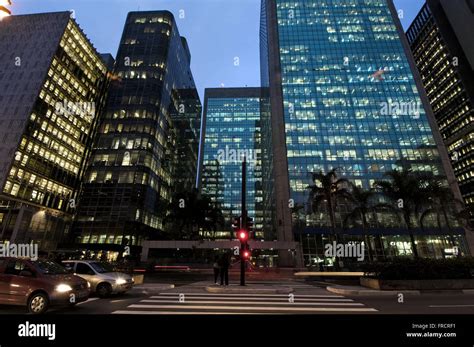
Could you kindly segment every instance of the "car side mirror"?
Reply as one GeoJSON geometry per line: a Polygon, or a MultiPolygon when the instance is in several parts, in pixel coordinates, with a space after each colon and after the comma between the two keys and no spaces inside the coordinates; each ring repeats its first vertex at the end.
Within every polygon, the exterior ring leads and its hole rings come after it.
{"type": "Polygon", "coordinates": [[[21,271],[21,273],[20,271],[19,276],[26,277],[34,277],[34,275],[31,271],[25,270],[21,271]]]}

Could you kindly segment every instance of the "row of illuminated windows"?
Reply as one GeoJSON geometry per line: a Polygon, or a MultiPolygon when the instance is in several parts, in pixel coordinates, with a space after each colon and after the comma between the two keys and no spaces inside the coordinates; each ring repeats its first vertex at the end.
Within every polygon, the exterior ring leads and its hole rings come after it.
{"type": "Polygon", "coordinates": [[[64,67],[54,58],[48,74],[51,79],[48,79],[45,83],[43,88],[48,89],[52,92],[57,96],[61,94],[61,89],[65,91],[69,95],[73,95],[78,94],[85,98],[88,93],[97,94],[97,92],[94,86],[88,85],[83,85],[70,71],[70,70],[64,67]],[[58,86],[61,88],[60,90],[58,86]]]}
{"type": "Polygon", "coordinates": [[[107,70],[105,65],[90,42],[79,30],[79,28],[70,21],[68,24],[68,28],[70,31],[66,31],[65,36],[69,42],[70,38],[73,38],[75,42],[79,45],[86,54],[87,59],[85,59],[89,68],[94,71],[98,69],[100,73],[105,74],[107,70]]]}
{"type": "Polygon", "coordinates": [[[242,112],[237,112],[234,110],[224,109],[226,108],[219,109],[213,108],[212,110],[208,110],[206,119],[210,121],[221,122],[227,122],[231,121],[238,122],[246,122],[255,121],[260,119],[260,112],[256,110],[246,110],[242,112]]]}
{"type": "Polygon", "coordinates": [[[131,183],[147,185],[156,191],[158,191],[160,185],[158,181],[160,180],[167,183],[168,185],[171,184],[172,180],[169,173],[165,171],[161,166],[157,171],[158,180],[153,174],[131,171],[100,171],[94,170],[87,174],[86,181],[89,183],[110,183],[114,182],[123,183],[131,183]]]}
{"type": "MultiPolygon", "coordinates": [[[[332,43],[336,43],[341,42],[341,43],[352,42],[365,42],[366,40],[370,40],[374,39],[376,41],[398,41],[399,37],[398,33],[388,34],[390,33],[372,33],[373,38],[368,36],[367,34],[328,34],[324,36],[327,41],[332,43]]],[[[320,43],[325,44],[321,37],[323,35],[318,35],[320,43]]],[[[309,38],[314,38],[315,35],[308,35],[309,38]]],[[[284,36],[282,36],[283,41],[284,40],[284,36]]]]}
{"type": "Polygon", "coordinates": [[[154,79],[158,80],[163,81],[164,77],[163,73],[159,71],[151,72],[153,71],[142,71],[129,70],[125,71],[119,71],[117,75],[122,78],[127,79],[154,79]]]}
{"type": "MultiPolygon", "coordinates": [[[[118,110],[113,112],[112,114],[108,113],[106,118],[111,119],[109,118],[115,119],[134,118],[151,119],[155,119],[156,117],[156,112],[153,111],[147,112],[147,110],[143,109],[126,110],[122,109],[123,110],[118,110]]],[[[162,126],[162,124],[159,125],[162,126]]]]}
{"type": "Polygon", "coordinates": [[[472,144],[474,140],[474,132],[471,132],[462,138],[454,142],[450,145],[448,146],[448,150],[451,151],[457,150],[458,149],[463,146],[472,144]]]}
{"type": "MultiPolygon", "coordinates": [[[[25,185],[33,187],[44,192],[52,193],[57,195],[66,196],[70,196],[73,191],[52,181],[42,178],[35,178],[34,183],[23,182],[23,184],[19,184],[14,182],[15,177],[10,176],[11,178],[6,181],[5,186],[3,192],[16,197],[25,198],[22,196],[23,192],[21,191],[22,187],[26,189],[25,185]]],[[[16,168],[12,168],[12,170],[16,170],[16,168]]]]}
{"type": "Polygon", "coordinates": [[[158,134],[160,130],[149,124],[144,124],[140,122],[129,124],[118,123],[114,122],[108,122],[102,125],[101,129],[101,133],[105,134],[112,133],[133,133],[148,134],[154,137],[158,134]]]}
{"type": "Polygon", "coordinates": [[[346,161],[354,159],[388,161],[393,161],[402,158],[409,160],[419,160],[424,159],[431,160],[437,158],[437,154],[433,151],[430,153],[422,153],[416,150],[403,150],[399,151],[394,149],[371,149],[365,150],[366,154],[362,156],[358,156],[356,150],[334,150],[328,149],[323,152],[322,150],[294,150],[288,149],[287,154],[288,158],[311,158],[318,159],[324,158],[329,161],[333,161],[342,160],[346,161]]]}
{"type": "Polygon", "coordinates": [[[136,67],[145,66],[158,68],[163,69],[167,66],[166,65],[162,60],[158,61],[150,62],[146,65],[144,65],[144,60],[142,60],[146,58],[148,60],[150,57],[147,56],[142,59],[136,58],[131,59],[128,65],[124,63],[125,66],[136,67]]]}
{"type": "Polygon", "coordinates": [[[465,181],[470,180],[474,178],[474,170],[470,170],[466,172],[457,176],[459,182],[462,183],[465,181]]]}
{"type": "Polygon", "coordinates": [[[463,156],[462,153],[458,159],[458,160],[453,161],[452,163],[456,173],[458,173],[467,169],[469,169],[474,168],[474,156],[472,155],[474,152],[474,145],[471,145],[470,151],[466,153],[463,156]]]}
{"type": "Polygon", "coordinates": [[[41,118],[34,113],[31,114],[30,119],[36,126],[45,132],[44,136],[48,135],[52,138],[59,140],[71,147],[76,151],[82,151],[84,147],[82,143],[78,141],[81,137],[81,133],[76,128],[72,127],[55,114],[48,110],[46,116],[48,119],[50,116],[50,122],[41,122],[41,118]]]}
{"type": "MultiPolygon", "coordinates": [[[[71,163],[68,159],[63,159],[68,156],[64,154],[68,151],[64,147],[60,146],[58,151],[47,149],[26,139],[27,138],[22,138],[22,141],[20,145],[19,149],[23,150],[30,154],[36,155],[43,160],[48,161],[61,167],[61,168],[74,174],[78,174],[79,170],[79,166],[71,163]],[[58,156],[58,152],[60,153],[58,156]]],[[[22,161],[21,165],[26,166],[26,162],[23,164],[26,155],[21,156],[21,152],[18,151],[15,157],[15,161],[22,161]]]]}
{"type": "Polygon", "coordinates": [[[130,171],[113,172],[97,171],[92,171],[89,175],[87,182],[90,183],[110,183],[114,181],[121,184],[138,184],[147,185],[149,181],[149,174],[140,172],[130,171]]]}
{"type": "Polygon", "coordinates": [[[305,147],[307,145],[313,145],[312,148],[322,148],[330,146],[356,146],[362,148],[371,147],[375,145],[384,145],[398,148],[405,147],[425,145],[426,146],[434,145],[434,141],[430,133],[425,135],[419,134],[406,134],[402,137],[398,137],[393,136],[387,137],[383,137],[376,135],[366,138],[362,138],[355,133],[356,137],[350,137],[340,132],[340,136],[328,136],[325,134],[314,136],[305,133],[300,135],[293,133],[287,133],[287,144],[289,147],[296,148],[300,147],[298,144],[302,145],[301,147],[305,147]]]}
{"type": "Polygon", "coordinates": [[[112,144],[111,149],[153,149],[153,143],[146,137],[142,138],[133,136],[135,137],[129,138],[127,137],[115,138],[112,140],[112,144]]]}
{"type": "Polygon", "coordinates": [[[56,183],[50,180],[41,177],[33,173],[22,169],[13,165],[9,173],[9,177],[12,181],[16,180],[31,186],[34,186],[38,189],[49,191],[59,195],[63,195],[65,196],[71,194],[72,190],[65,186],[56,183]]]}
{"type": "MultiPolygon", "coordinates": [[[[37,139],[42,142],[50,148],[52,142],[54,144],[54,148],[58,151],[60,155],[69,160],[80,162],[80,158],[85,148],[84,144],[72,138],[66,133],[61,129],[57,129],[54,125],[59,125],[49,122],[43,121],[38,128],[40,129],[35,129],[32,135],[32,137],[37,139]],[[81,153],[81,155],[77,155],[77,153],[81,153]],[[42,131],[38,130],[41,129],[42,131]]],[[[37,125],[39,122],[39,118],[36,118],[36,115],[32,114],[31,120],[38,120],[37,125]]],[[[60,127],[62,122],[58,122],[60,127]]]]}
{"type": "Polygon", "coordinates": [[[438,89],[440,85],[444,85],[448,80],[457,80],[454,69],[449,69],[446,73],[440,74],[436,79],[434,75],[429,75],[424,81],[425,88],[429,97],[431,98],[433,94],[437,93],[438,89]]]}
{"type": "Polygon", "coordinates": [[[65,41],[67,34],[61,41],[60,45],[69,58],[78,66],[81,68],[82,72],[88,79],[94,83],[98,77],[94,75],[95,69],[93,68],[101,68],[104,70],[100,72],[105,74],[105,69],[103,63],[96,62],[94,65],[91,60],[92,56],[84,54],[77,46],[73,47],[70,43],[65,41]]]}
{"type": "MultiPolygon", "coordinates": [[[[42,99],[53,109],[56,116],[61,116],[57,118],[57,120],[59,126],[64,129],[68,132],[71,132],[71,129],[79,129],[83,133],[87,133],[90,131],[90,127],[95,117],[95,113],[88,116],[84,115],[83,117],[73,114],[68,108],[64,108],[64,103],[59,100],[58,96],[53,97],[46,92],[45,89],[42,89],[39,96],[42,99]],[[65,122],[66,118],[69,122],[65,122]],[[61,107],[61,110],[58,109],[61,107]]],[[[47,116],[52,114],[48,113],[47,116]]],[[[65,97],[63,100],[67,100],[65,97]]]]}
{"type": "Polygon", "coordinates": [[[135,24],[156,23],[164,23],[170,25],[172,25],[172,22],[169,18],[165,17],[139,17],[141,18],[136,18],[134,21],[135,24]]]}
{"type": "MultiPolygon", "coordinates": [[[[342,57],[340,54],[312,54],[311,58],[312,62],[320,64],[328,63],[338,64],[338,66],[351,66],[355,64],[362,64],[366,63],[367,68],[375,68],[371,64],[372,61],[383,62],[389,62],[391,61],[395,62],[404,60],[401,53],[394,53],[381,52],[376,56],[361,53],[359,54],[349,54],[342,57]]],[[[296,52],[298,53],[302,51],[309,53],[316,49],[310,50],[310,46],[302,45],[296,45],[290,42],[289,44],[281,45],[280,50],[281,53],[290,54],[295,54],[289,52],[296,52]]],[[[287,67],[285,68],[295,70],[298,66],[296,65],[287,67]]],[[[301,69],[308,69],[304,65],[301,69]]]]}
{"type": "Polygon", "coordinates": [[[53,201],[49,199],[51,199],[51,191],[48,190],[43,192],[33,189],[33,190],[28,187],[24,185],[20,185],[16,183],[12,183],[8,179],[5,185],[4,192],[5,193],[18,198],[40,204],[50,207],[58,209],[62,208],[66,197],[62,195],[63,199],[56,200],[53,206],[53,201]],[[49,198],[45,201],[45,197],[49,198]]]}
{"type": "MultiPolygon", "coordinates": [[[[376,121],[380,119],[393,121],[401,118],[402,113],[397,113],[386,115],[382,115],[376,112],[358,112],[354,115],[345,114],[337,117],[321,114],[321,109],[315,109],[314,111],[310,110],[305,111],[285,112],[288,122],[288,127],[292,123],[299,123],[299,121],[313,121],[317,120],[320,123],[326,121],[330,121],[341,124],[347,124],[347,121],[352,121],[356,120],[358,124],[376,124],[376,121]]],[[[420,115],[426,114],[424,112],[420,112],[420,114],[409,114],[410,112],[402,118],[406,121],[411,119],[407,116],[410,115],[412,120],[416,120],[420,119],[420,115]]],[[[338,107],[340,111],[351,109],[350,105],[344,109],[338,107]]],[[[362,129],[360,125],[358,129],[362,129]]],[[[415,121],[413,124],[417,124],[415,121]]],[[[349,126],[354,124],[348,124],[349,126]]]]}
{"type": "Polygon", "coordinates": [[[66,31],[60,42],[60,46],[68,56],[76,65],[80,67],[84,75],[94,84],[99,75],[105,75],[107,69],[104,63],[92,46],[88,40],[73,27],[72,31],[66,31]]]}
{"type": "Polygon", "coordinates": [[[152,150],[155,155],[161,158],[164,144],[160,142],[156,143],[151,139],[144,137],[143,138],[134,136],[117,138],[111,137],[105,137],[103,136],[99,138],[98,143],[95,148],[97,149],[114,150],[121,150],[125,149],[134,150],[152,150]]]}
{"type": "Polygon", "coordinates": [[[431,102],[434,106],[435,112],[444,107],[446,104],[451,102],[453,98],[460,96],[464,92],[464,88],[460,84],[458,78],[453,78],[449,83],[444,85],[442,90],[436,90],[436,95],[431,97],[431,102]],[[452,87],[457,86],[454,88],[452,87]]]}
{"type": "MultiPolygon", "coordinates": [[[[444,119],[437,119],[439,128],[444,138],[450,137],[459,131],[463,130],[464,127],[474,122],[473,110],[469,109],[469,105],[467,105],[459,109],[448,117],[444,117],[444,119]]],[[[447,116],[440,112],[435,114],[438,118],[442,116],[447,116]]]]}
{"type": "MultiPolygon", "coordinates": [[[[59,142],[48,136],[43,132],[35,129],[31,137],[38,140],[40,142],[47,148],[54,149],[60,156],[69,161],[75,163],[79,165],[81,162],[83,157],[82,155],[85,149],[85,146],[81,145],[68,144],[68,146],[73,146],[74,150],[73,151],[63,145],[59,142]]],[[[31,141],[26,147],[28,151],[34,147],[31,141]]]]}
{"type": "Polygon", "coordinates": [[[130,235],[117,235],[111,234],[113,235],[103,234],[98,235],[96,234],[87,234],[83,233],[80,238],[79,243],[86,244],[112,244],[121,245],[124,238],[129,239],[129,245],[137,246],[141,244],[138,238],[134,236],[130,235]]]}
{"type": "Polygon", "coordinates": [[[133,152],[125,152],[122,154],[97,154],[92,157],[91,162],[95,166],[129,166],[142,165],[147,167],[154,172],[158,172],[159,168],[159,163],[154,156],[150,153],[145,153],[141,152],[137,153],[133,152]]]}

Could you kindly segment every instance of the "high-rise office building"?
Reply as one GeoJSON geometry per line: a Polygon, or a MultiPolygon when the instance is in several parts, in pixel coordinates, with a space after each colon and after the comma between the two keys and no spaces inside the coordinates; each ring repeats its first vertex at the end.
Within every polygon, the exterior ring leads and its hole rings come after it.
{"type": "Polygon", "coordinates": [[[112,83],[109,92],[106,109],[98,134],[86,175],[79,207],[78,218],[74,228],[76,243],[91,251],[91,256],[115,259],[127,244],[133,254],[138,254],[142,241],[148,239],[159,239],[164,228],[163,223],[165,208],[175,191],[194,189],[196,182],[201,110],[201,106],[190,68],[191,55],[186,40],[180,36],[175,19],[168,10],[128,13],[116,60],[112,83]]]}
{"type": "Polygon", "coordinates": [[[69,12],[59,12],[5,17],[0,23],[0,181],[1,188],[0,201],[0,239],[17,243],[32,242],[38,243],[41,250],[51,251],[69,234],[73,215],[76,209],[79,188],[97,122],[105,97],[107,68],[96,51],[69,12]]]}
{"type": "Polygon", "coordinates": [[[225,222],[224,228],[216,233],[215,238],[233,238],[231,225],[233,217],[241,216],[242,200],[242,160],[245,155],[247,163],[247,192],[246,197],[248,216],[254,219],[255,237],[263,240],[262,227],[262,207],[260,129],[260,108],[261,88],[219,88],[205,90],[204,112],[203,119],[203,137],[201,187],[201,191],[210,197],[213,202],[222,210],[225,222]]]}
{"type": "MultiPolygon", "coordinates": [[[[455,178],[449,166],[449,159],[438,132],[411,55],[394,6],[390,0],[263,0],[261,16],[261,49],[262,87],[268,92],[267,109],[261,113],[272,116],[264,117],[262,133],[271,135],[271,148],[263,155],[265,172],[264,179],[272,183],[262,185],[272,189],[271,194],[264,192],[264,202],[275,207],[275,216],[266,216],[272,220],[279,240],[287,241],[295,238],[302,243],[305,265],[314,265],[324,257],[324,246],[331,231],[329,217],[325,210],[310,212],[308,185],[312,184],[311,173],[339,168],[337,174],[368,190],[389,171],[403,168],[428,172],[445,177],[456,191],[455,178]]],[[[383,220],[371,218],[370,232],[374,235],[372,241],[377,257],[412,254],[406,229],[387,215],[383,220]]],[[[428,235],[418,228],[415,232],[420,253],[441,256],[444,248],[450,247],[449,237],[442,235],[428,235]]],[[[335,215],[337,232],[358,239],[360,231],[344,229],[344,221],[348,211],[340,204],[335,215]]],[[[460,227],[456,231],[462,245],[463,231],[460,227]]]]}
{"type": "Polygon", "coordinates": [[[474,1],[428,0],[422,8],[406,33],[411,48],[443,139],[450,155],[452,165],[465,203],[470,206],[474,207],[474,42],[471,37],[474,30],[474,1]]]}

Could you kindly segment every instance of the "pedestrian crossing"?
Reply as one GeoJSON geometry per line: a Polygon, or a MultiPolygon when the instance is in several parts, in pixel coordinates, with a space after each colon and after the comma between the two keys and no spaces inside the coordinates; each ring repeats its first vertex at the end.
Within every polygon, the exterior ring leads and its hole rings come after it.
{"type": "Polygon", "coordinates": [[[164,293],[146,298],[137,303],[130,305],[125,310],[117,310],[112,314],[147,315],[194,315],[199,314],[203,315],[272,314],[307,314],[330,313],[363,313],[378,312],[373,308],[367,307],[363,304],[340,295],[286,294],[257,294],[205,293],[164,293]]]}

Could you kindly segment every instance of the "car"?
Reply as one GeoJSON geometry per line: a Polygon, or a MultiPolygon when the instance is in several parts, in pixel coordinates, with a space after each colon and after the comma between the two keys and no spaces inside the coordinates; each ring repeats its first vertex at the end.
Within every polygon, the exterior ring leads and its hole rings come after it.
{"type": "Polygon", "coordinates": [[[50,306],[61,305],[73,306],[81,302],[88,300],[90,293],[90,286],[88,282],[80,277],[68,273],[66,269],[60,265],[50,260],[33,260],[25,258],[17,258],[10,257],[6,258],[0,258],[0,304],[11,305],[19,305],[26,306],[29,312],[33,314],[40,314],[46,312],[50,306]]]}
{"type": "Polygon", "coordinates": [[[112,294],[122,294],[133,288],[134,280],[130,275],[115,271],[109,264],[96,261],[84,260],[66,260],[61,263],[71,272],[81,277],[89,282],[91,286],[91,291],[95,293],[102,298],[110,296],[112,294]]]}

